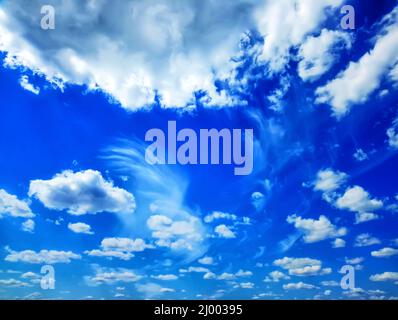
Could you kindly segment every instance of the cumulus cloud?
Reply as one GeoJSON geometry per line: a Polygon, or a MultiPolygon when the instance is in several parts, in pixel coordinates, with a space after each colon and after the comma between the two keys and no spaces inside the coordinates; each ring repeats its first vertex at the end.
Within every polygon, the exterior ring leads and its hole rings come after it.
{"type": "Polygon", "coordinates": [[[373,281],[379,282],[382,281],[398,281],[398,272],[384,272],[384,273],[372,275],[370,276],[370,280],[373,281]]]}
{"type": "Polygon", "coordinates": [[[276,72],[282,70],[289,60],[290,53],[290,49],[301,44],[307,35],[317,30],[319,26],[325,19],[327,14],[326,11],[335,8],[341,4],[342,0],[327,0],[323,1],[311,0],[282,0],[278,1],[267,1],[255,11],[255,15],[259,32],[264,36],[264,44],[259,59],[268,62],[270,70],[276,72]]]}
{"type": "Polygon", "coordinates": [[[356,237],[354,246],[357,247],[362,247],[369,246],[379,244],[382,242],[377,238],[372,236],[368,233],[364,233],[362,234],[361,234],[356,237]]]}
{"type": "Polygon", "coordinates": [[[12,262],[19,262],[35,264],[48,264],[65,263],[69,263],[73,260],[77,260],[81,258],[81,256],[70,251],[45,250],[42,250],[38,252],[32,251],[34,250],[14,251],[7,247],[8,254],[5,258],[5,261],[12,262]]]}
{"type": "Polygon", "coordinates": [[[307,81],[315,81],[332,67],[336,60],[338,51],[344,48],[351,49],[351,39],[348,33],[346,32],[323,29],[319,35],[320,36],[311,36],[307,37],[304,43],[300,46],[299,53],[299,57],[300,61],[298,65],[298,73],[302,80],[307,81]]]}
{"type": "Polygon", "coordinates": [[[0,279],[0,286],[13,287],[17,288],[24,287],[29,287],[30,285],[30,284],[19,280],[13,279],[0,279]]]}
{"type": "Polygon", "coordinates": [[[151,277],[158,280],[167,281],[176,280],[179,278],[175,275],[171,274],[163,274],[161,275],[152,275],[151,277]]]}
{"type": "Polygon", "coordinates": [[[335,248],[342,248],[346,246],[346,241],[340,238],[336,238],[332,243],[332,247],[335,248]]]}
{"type": "Polygon", "coordinates": [[[56,9],[56,29],[44,35],[39,26],[38,9],[42,4],[39,0],[17,2],[5,2],[0,15],[1,44],[0,49],[8,52],[8,62],[10,66],[21,65],[43,74],[53,83],[66,82],[86,85],[91,89],[101,89],[129,109],[136,109],[153,103],[157,93],[165,106],[182,107],[193,102],[195,91],[205,90],[212,103],[227,105],[233,103],[234,99],[224,92],[217,92],[215,80],[228,78],[234,66],[231,60],[238,52],[238,45],[242,34],[253,27],[252,10],[257,1],[251,0],[234,1],[226,6],[225,1],[193,1],[173,2],[153,0],[144,2],[135,0],[114,2],[109,0],[94,2],[90,1],[70,3],[49,1],[45,4],[53,4],[56,9]],[[248,6],[242,11],[242,5],[248,6]]]}
{"type": "Polygon", "coordinates": [[[152,232],[152,237],[156,239],[156,244],[161,247],[167,247],[176,250],[193,250],[195,246],[203,240],[202,236],[200,220],[198,218],[191,216],[185,220],[179,220],[175,221],[167,216],[159,215],[152,215],[147,221],[147,226],[152,232]]]}
{"type": "Polygon", "coordinates": [[[39,88],[32,85],[29,81],[29,80],[28,76],[24,75],[20,78],[19,82],[22,88],[33,93],[33,94],[37,95],[40,93],[40,89],[39,88]]]}
{"type": "Polygon", "coordinates": [[[312,276],[329,274],[332,272],[331,268],[322,268],[322,263],[320,260],[308,258],[299,258],[283,257],[285,258],[274,260],[273,264],[282,268],[288,271],[289,275],[302,276],[312,276]]]}
{"type": "Polygon", "coordinates": [[[104,238],[101,242],[101,247],[102,248],[84,252],[91,256],[101,257],[105,257],[110,259],[114,258],[118,258],[124,260],[129,260],[134,256],[133,252],[141,252],[148,248],[153,248],[153,246],[146,243],[143,239],[137,238],[138,239],[122,238],[104,238]]]}
{"type": "Polygon", "coordinates": [[[336,206],[341,209],[345,209],[356,212],[367,212],[379,209],[383,206],[383,201],[375,199],[371,199],[369,193],[359,186],[355,186],[347,189],[343,195],[339,198],[338,198],[336,202],[336,206]]]}
{"type": "Polygon", "coordinates": [[[218,236],[222,237],[223,238],[235,238],[236,236],[234,232],[227,226],[225,224],[221,224],[221,225],[216,226],[214,230],[218,236]]]}
{"type": "Polygon", "coordinates": [[[345,183],[348,177],[345,173],[337,171],[333,171],[333,170],[329,168],[330,169],[321,170],[317,173],[317,177],[315,181],[314,182],[314,190],[325,192],[330,192],[334,191],[339,188],[340,188],[341,185],[345,183]]]}
{"type": "Polygon", "coordinates": [[[197,261],[201,264],[208,265],[213,265],[214,263],[214,259],[212,257],[206,256],[202,258],[197,261]]]}
{"type": "Polygon", "coordinates": [[[34,197],[41,201],[47,208],[58,210],[66,210],[73,215],[95,214],[100,212],[127,213],[133,213],[136,206],[134,196],[130,193],[120,188],[114,186],[112,182],[104,180],[100,172],[92,170],[88,170],[74,173],[68,170],[56,175],[51,180],[35,180],[31,181],[29,191],[29,196],[34,197]]]}
{"type": "Polygon", "coordinates": [[[278,282],[281,280],[286,280],[290,279],[290,277],[282,272],[278,271],[273,271],[268,274],[263,281],[266,282],[278,282]]]}
{"type": "Polygon", "coordinates": [[[354,159],[355,159],[360,162],[367,160],[369,158],[365,151],[361,149],[357,149],[353,155],[354,159]]]}
{"type": "Polygon", "coordinates": [[[20,200],[14,195],[10,194],[6,191],[4,189],[0,189],[0,220],[4,216],[18,217],[27,218],[31,218],[35,216],[32,212],[29,206],[28,202],[20,200]]]}
{"type": "Polygon", "coordinates": [[[328,218],[322,215],[320,216],[318,220],[312,219],[304,219],[301,217],[296,215],[292,215],[287,217],[287,223],[294,224],[295,228],[302,232],[304,234],[303,238],[304,242],[309,243],[313,243],[321,241],[327,239],[331,238],[335,238],[343,236],[347,234],[347,229],[342,227],[343,228],[338,228],[330,222],[328,218]]]}
{"type": "Polygon", "coordinates": [[[327,103],[331,105],[333,110],[334,115],[338,118],[345,116],[350,110],[352,105],[366,102],[370,94],[379,87],[383,77],[388,73],[398,60],[396,53],[398,50],[398,7],[395,7],[391,13],[382,19],[382,23],[385,25],[376,38],[375,45],[371,51],[366,53],[356,62],[351,62],[348,67],[333,80],[329,82],[324,86],[317,89],[316,93],[318,97],[316,103],[327,103]]]}
{"type": "Polygon", "coordinates": [[[76,233],[80,233],[85,234],[92,235],[95,233],[91,231],[91,226],[87,224],[79,222],[77,223],[69,223],[67,228],[76,233]]]}
{"type": "Polygon", "coordinates": [[[212,221],[220,219],[231,220],[237,220],[237,216],[234,214],[226,213],[218,211],[213,211],[212,213],[205,216],[204,218],[204,222],[209,223],[214,222],[212,221]]]}
{"type": "Polygon", "coordinates": [[[147,283],[141,284],[141,283],[135,285],[136,289],[138,292],[143,294],[145,298],[150,299],[160,296],[166,293],[174,292],[175,290],[171,288],[163,287],[155,283],[147,283]]]}
{"type": "Polygon", "coordinates": [[[103,284],[112,285],[116,283],[130,283],[138,281],[143,278],[133,270],[122,268],[104,268],[95,266],[95,275],[91,276],[85,276],[86,283],[90,285],[95,286],[103,284]]]}
{"type": "Polygon", "coordinates": [[[21,228],[23,231],[33,233],[35,226],[35,222],[31,219],[30,219],[26,220],[26,221],[22,223],[21,228]]]}
{"type": "Polygon", "coordinates": [[[317,287],[311,284],[308,284],[303,282],[299,282],[297,283],[291,283],[283,285],[283,289],[288,290],[294,290],[309,289],[313,289],[317,288],[317,287]]]}
{"type": "Polygon", "coordinates": [[[384,258],[396,255],[398,254],[398,249],[395,249],[390,247],[386,247],[376,251],[372,251],[371,254],[374,257],[380,258],[384,258]]]}

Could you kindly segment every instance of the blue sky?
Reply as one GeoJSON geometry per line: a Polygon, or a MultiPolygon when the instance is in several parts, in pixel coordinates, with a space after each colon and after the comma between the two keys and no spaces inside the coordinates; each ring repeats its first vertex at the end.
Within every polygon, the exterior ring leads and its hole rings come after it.
{"type": "Polygon", "coordinates": [[[40,25],[42,0],[29,1],[1,1],[0,8],[0,223],[0,299],[61,299],[393,299],[398,297],[398,108],[398,3],[394,1],[295,1],[239,1],[235,3],[203,1],[201,5],[195,2],[77,1],[68,6],[49,0],[55,9],[55,30],[41,30],[40,25]],[[178,129],[254,129],[254,166],[251,175],[235,176],[232,165],[150,165],[145,160],[145,133],[152,128],[167,130],[167,121],[176,121],[178,129]],[[53,265],[55,272],[55,290],[41,290],[40,271],[43,265],[53,265]],[[355,30],[342,30],[340,9],[347,3],[355,8],[355,30]],[[339,286],[342,275],[339,271],[345,264],[355,267],[355,289],[344,290],[339,286]]]}

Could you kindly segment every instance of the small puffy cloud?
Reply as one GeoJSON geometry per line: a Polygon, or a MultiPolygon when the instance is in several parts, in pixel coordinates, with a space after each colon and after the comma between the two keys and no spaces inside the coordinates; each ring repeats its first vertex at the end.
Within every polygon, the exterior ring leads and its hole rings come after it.
{"type": "Polygon", "coordinates": [[[317,173],[317,177],[315,181],[314,182],[314,190],[325,192],[331,192],[339,188],[340,188],[341,185],[345,183],[348,177],[345,173],[337,171],[333,171],[332,169],[324,169],[326,170],[321,170],[317,173]]]}
{"type": "Polygon", "coordinates": [[[143,278],[134,271],[129,269],[121,268],[107,268],[95,267],[95,275],[91,276],[86,276],[85,279],[87,284],[95,286],[103,284],[112,285],[119,282],[126,283],[130,283],[138,281],[143,278]]]}
{"type": "Polygon", "coordinates": [[[220,219],[231,220],[237,220],[237,216],[234,214],[226,213],[218,211],[215,211],[210,214],[206,215],[204,218],[204,222],[209,223],[214,222],[212,221],[220,219]]]}
{"type": "Polygon", "coordinates": [[[138,292],[143,294],[145,298],[150,299],[155,298],[164,294],[165,293],[170,293],[175,292],[175,290],[171,288],[163,287],[157,284],[153,283],[147,283],[141,284],[141,283],[135,285],[136,289],[138,292]]]}
{"type": "Polygon", "coordinates": [[[376,251],[372,251],[371,254],[374,257],[380,258],[384,258],[396,255],[398,254],[398,249],[395,249],[390,247],[386,247],[376,251]]]}
{"type": "Polygon", "coordinates": [[[382,242],[377,238],[372,236],[368,233],[364,233],[362,234],[361,234],[356,237],[354,246],[357,247],[362,247],[369,246],[379,244],[382,242]]]}
{"type": "Polygon", "coordinates": [[[179,272],[182,273],[208,273],[211,271],[207,268],[201,267],[197,267],[191,266],[187,269],[180,269],[179,272]]]}
{"type": "Polygon", "coordinates": [[[332,272],[331,268],[322,268],[322,263],[320,260],[308,258],[299,258],[283,257],[285,258],[274,260],[273,264],[282,268],[288,271],[289,275],[302,276],[310,276],[330,274],[332,272]]]}
{"type": "Polygon", "coordinates": [[[15,288],[28,287],[30,286],[30,284],[19,280],[13,279],[0,279],[0,286],[13,287],[15,288]]]}
{"type": "Polygon", "coordinates": [[[363,257],[349,258],[345,257],[345,261],[347,264],[351,264],[354,265],[362,263],[364,260],[364,258],[363,257]]]}
{"type": "Polygon", "coordinates": [[[331,68],[336,61],[338,57],[337,53],[342,49],[351,47],[351,39],[348,33],[340,31],[334,31],[323,29],[319,35],[320,36],[308,36],[299,49],[299,57],[300,61],[298,65],[298,73],[302,80],[307,81],[315,81],[331,68]]]}
{"type": "Polygon", "coordinates": [[[290,277],[282,272],[275,270],[277,271],[273,271],[268,274],[263,281],[266,282],[278,282],[281,280],[286,280],[290,279],[290,277]]]}
{"type": "Polygon", "coordinates": [[[308,289],[308,290],[317,288],[317,287],[311,284],[308,284],[303,282],[299,282],[297,283],[290,283],[283,285],[283,289],[288,290],[295,290],[308,289]]]}
{"type": "Polygon", "coordinates": [[[73,260],[77,260],[81,258],[81,256],[70,251],[45,250],[42,250],[38,252],[32,251],[34,250],[14,251],[7,247],[8,254],[5,259],[5,261],[12,262],[19,262],[35,264],[48,264],[65,263],[69,263],[73,260]]]}
{"type": "Polygon", "coordinates": [[[20,77],[19,83],[22,88],[33,93],[33,94],[37,95],[40,93],[40,89],[39,88],[32,85],[29,81],[29,80],[28,76],[24,75],[20,77]]]}
{"type": "Polygon", "coordinates": [[[235,238],[236,236],[234,232],[227,226],[225,224],[221,224],[221,225],[216,226],[214,230],[220,237],[225,238],[235,238]]]}
{"type": "Polygon", "coordinates": [[[0,189],[0,220],[4,216],[18,217],[27,218],[31,218],[35,216],[30,209],[29,204],[25,201],[20,200],[14,195],[7,193],[4,189],[0,189]]]}
{"type": "Polygon", "coordinates": [[[208,272],[204,274],[203,279],[207,280],[214,279],[216,278],[216,274],[212,272],[208,272]]]}
{"type": "Polygon", "coordinates": [[[333,80],[329,82],[323,87],[319,87],[316,91],[317,98],[316,103],[327,103],[331,105],[333,110],[334,115],[338,118],[345,116],[350,110],[352,105],[366,102],[370,94],[379,87],[383,77],[388,74],[390,68],[394,66],[398,59],[396,53],[398,50],[398,7],[395,7],[392,12],[382,19],[387,24],[376,38],[376,41],[373,49],[365,54],[356,62],[352,62],[348,65],[347,69],[342,72],[333,80]]]}
{"type": "MultiPolygon", "coordinates": [[[[251,196],[251,201],[253,205],[257,210],[261,210],[264,206],[265,202],[265,196],[263,193],[256,191],[257,192],[253,192],[251,196]]],[[[268,179],[267,181],[269,181],[268,179]]]]}
{"type": "Polygon", "coordinates": [[[356,212],[368,212],[379,209],[383,206],[383,201],[376,199],[371,199],[369,193],[359,186],[355,186],[347,189],[343,195],[339,198],[338,198],[336,202],[336,206],[340,209],[345,209],[356,212]]]}
{"type": "Polygon", "coordinates": [[[361,223],[370,221],[379,219],[379,216],[376,214],[369,212],[357,212],[355,218],[356,216],[355,223],[355,224],[359,224],[361,223]]]}
{"type": "Polygon", "coordinates": [[[302,232],[304,235],[303,240],[307,243],[313,243],[321,241],[326,239],[339,237],[343,236],[347,234],[347,228],[338,228],[332,224],[328,218],[322,215],[320,216],[318,220],[312,219],[304,219],[301,217],[296,215],[292,215],[287,217],[287,223],[294,224],[295,228],[302,232]]]}
{"type": "Polygon", "coordinates": [[[104,238],[101,242],[101,249],[97,249],[84,252],[91,256],[101,257],[105,257],[110,259],[114,258],[118,258],[124,260],[130,260],[135,255],[131,252],[141,252],[148,248],[152,248],[153,246],[147,244],[144,240],[139,238],[135,239],[125,238],[104,238]]]}
{"type": "Polygon", "coordinates": [[[197,261],[201,264],[208,265],[213,265],[214,263],[214,259],[212,257],[206,256],[202,258],[197,261]]]}
{"type": "Polygon", "coordinates": [[[30,219],[26,220],[26,221],[22,223],[21,228],[23,231],[33,233],[34,231],[35,226],[35,222],[31,219],[30,219]]]}
{"type": "Polygon", "coordinates": [[[346,241],[340,238],[336,238],[332,243],[332,247],[335,248],[342,248],[346,246],[346,241]]]}
{"type": "Polygon", "coordinates": [[[29,191],[29,196],[33,196],[42,202],[47,208],[58,210],[66,210],[73,215],[95,214],[100,212],[127,213],[133,213],[136,206],[134,196],[128,192],[118,187],[114,187],[112,182],[105,181],[100,172],[92,170],[88,170],[74,173],[68,170],[56,175],[51,180],[35,180],[31,181],[29,191]]]}
{"type": "Polygon", "coordinates": [[[357,149],[353,155],[353,158],[358,161],[360,162],[364,161],[368,159],[368,155],[361,149],[357,149]]]}
{"type": "Polygon", "coordinates": [[[323,281],[322,280],[321,285],[325,286],[336,287],[340,285],[338,282],[331,280],[329,281],[323,281]]]}
{"type": "Polygon", "coordinates": [[[398,117],[393,123],[392,127],[388,129],[386,133],[388,137],[388,143],[390,147],[394,149],[398,149],[398,117]]]}
{"type": "Polygon", "coordinates": [[[240,283],[234,286],[234,288],[250,289],[254,288],[254,283],[250,282],[244,282],[240,283]]]}
{"type": "Polygon", "coordinates": [[[179,278],[175,275],[171,274],[164,274],[160,275],[153,275],[150,277],[158,280],[167,281],[176,280],[179,278]]]}
{"type": "Polygon", "coordinates": [[[176,251],[185,250],[191,251],[202,242],[203,238],[202,233],[202,225],[199,219],[193,216],[189,215],[184,219],[175,221],[169,217],[162,215],[153,215],[148,218],[147,223],[148,228],[152,231],[152,237],[156,239],[156,245],[169,248],[176,251]]]}
{"type": "Polygon", "coordinates": [[[69,223],[67,228],[76,233],[80,233],[85,234],[92,235],[95,233],[91,231],[91,226],[87,224],[79,222],[77,223],[69,223]]]}
{"type": "Polygon", "coordinates": [[[369,279],[372,281],[378,282],[385,281],[398,281],[398,272],[385,272],[381,274],[379,274],[371,275],[369,279]]]}

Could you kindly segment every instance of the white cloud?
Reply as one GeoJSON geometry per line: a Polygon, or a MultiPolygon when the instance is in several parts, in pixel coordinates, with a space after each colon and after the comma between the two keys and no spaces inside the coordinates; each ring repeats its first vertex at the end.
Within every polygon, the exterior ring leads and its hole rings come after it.
{"type": "Polygon", "coordinates": [[[166,288],[154,283],[146,283],[142,284],[136,284],[135,286],[137,291],[143,294],[144,294],[145,298],[150,299],[160,296],[165,293],[168,293],[175,292],[175,290],[171,288],[166,288]]]}
{"type": "Polygon", "coordinates": [[[194,247],[203,240],[202,233],[202,227],[199,219],[193,216],[189,216],[184,220],[179,220],[175,221],[167,216],[161,215],[151,215],[147,221],[147,226],[152,232],[152,237],[156,239],[156,244],[161,247],[168,247],[174,250],[193,250],[194,247]]]}
{"type": "Polygon", "coordinates": [[[342,239],[338,238],[336,238],[332,243],[332,247],[335,248],[342,248],[346,246],[346,241],[342,239]]]}
{"type": "Polygon", "coordinates": [[[48,264],[65,263],[69,263],[73,260],[80,259],[81,256],[70,251],[45,250],[42,250],[38,252],[32,251],[34,250],[14,251],[7,247],[8,254],[5,259],[5,261],[12,262],[21,262],[35,264],[48,264]]]}
{"type": "Polygon", "coordinates": [[[76,233],[80,233],[85,234],[92,235],[95,233],[91,231],[91,226],[85,223],[77,222],[79,223],[69,223],[67,228],[76,233]]]}
{"type": "Polygon", "coordinates": [[[362,247],[374,245],[382,243],[380,241],[380,240],[374,237],[367,233],[362,233],[364,234],[361,234],[356,237],[354,246],[357,247],[362,247]]]}
{"type": "Polygon", "coordinates": [[[341,72],[335,79],[329,82],[324,86],[317,89],[316,93],[318,97],[316,103],[329,103],[332,107],[334,115],[339,118],[345,116],[349,111],[352,105],[366,102],[368,96],[378,88],[383,77],[389,72],[391,67],[394,66],[398,59],[396,53],[398,50],[398,21],[397,17],[398,11],[398,6],[390,14],[384,17],[384,21],[387,25],[378,35],[373,49],[365,54],[356,62],[351,62],[345,71],[341,72]]]}
{"type": "Polygon", "coordinates": [[[25,201],[20,200],[15,196],[8,193],[3,189],[0,189],[0,220],[4,216],[18,217],[27,218],[31,218],[35,216],[30,209],[29,204],[25,201]]]}
{"type": "Polygon", "coordinates": [[[35,180],[31,181],[29,191],[29,196],[33,196],[40,200],[47,208],[58,210],[66,210],[73,215],[95,214],[103,211],[118,213],[133,213],[136,206],[134,196],[128,192],[120,188],[113,186],[112,182],[105,181],[100,172],[92,170],[88,170],[74,173],[68,170],[56,175],[51,180],[35,180]]]}
{"type": "Polygon", "coordinates": [[[398,117],[393,123],[392,127],[387,130],[388,142],[390,147],[394,149],[398,149],[398,117]]]}
{"type": "Polygon", "coordinates": [[[368,155],[361,149],[357,149],[353,155],[354,159],[355,159],[360,162],[368,159],[368,155]]]}
{"type": "Polygon", "coordinates": [[[371,254],[373,257],[382,258],[389,257],[394,255],[398,255],[398,249],[390,248],[391,247],[386,247],[376,251],[372,251],[371,254]]]}
{"type": "Polygon", "coordinates": [[[141,275],[137,275],[135,271],[129,269],[121,268],[107,268],[95,267],[95,276],[89,276],[85,277],[86,282],[90,285],[97,285],[106,284],[110,285],[121,282],[125,283],[129,283],[138,281],[143,278],[141,275]]]}
{"type": "Polygon", "coordinates": [[[322,280],[321,285],[326,286],[336,287],[339,286],[339,283],[335,281],[331,280],[332,281],[323,281],[322,280]]]}
{"type": "Polygon", "coordinates": [[[223,224],[216,226],[214,230],[220,237],[225,238],[235,238],[236,236],[234,232],[227,226],[223,224]]]}
{"type": "Polygon", "coordinates": [[[213,265],[214,263],[214,259],[212,257],[206,256],[202,258],[197,261],[201,264],[208,265],[213,265]]]}
{"type": "Polygon", "coordinates": [[[235,286],[235,288],[238,287],[244,289],[250,289],[254,288],[254,283],[250,282],[242,282],[244,283],[240,283],[235,286]]]}
{"type": "Polygon", "coordinates": [[[234,214],[226,213],[218,211],[215,211],[210,214],[206,215],[204,218],[204,222],[209,223],[213,222],[215,220],[219,219],[232,220],[236,220],[237,218],[238,217],[234,214]]]}
{"type": "Polygon", "coordinates": [[[22,223],[21,228],[23,231],[33,233],[35,226],[35,222],[31,219],[30,219],[26,220],[26,221],[22,223]]]}
{"type": "Polygon", "coordinates": [[[97,249],[84,252],[91,256],[111,258],[118,258],[124,260],[130,260],[135,255],[131,252],[141,252],[148,248],[153,248],[153,246],[146,244],[144,240],[139,238],[135,239],[125,238],[104,238],[101,242],[101,249],[97,249]]]}
{"type": "Polygon", "coordinates": [[[319,26],[326,18],[326,9],[335,8],[341,4],[342,0],[327,0],[323,1],[313,0],[282,0],[278,1],[267,1],[255,11],[256,18],[259,31],[265,37],[260,60],[269,62],[269,66],[272,71],[281,71],[289,60],[291,48],[300,45],[304,40],[307,35],[317,30],[319,26]]]}
{"type": "Polygon", "coordinates": [[[150,276],[153,278],[158,280],[167,281],[176,280],[179,278],[175,275],[171,274],[166,274],[162,275],[156,275],[150,276]]]}
{"type": "Polygon", "coordinates": [[[308,258],[297,258],[283,257],[285,258],[274,260],[273,264],[282,268],[289,271],[289,275],[302,276],[310,276],[330,274],[332,272],[331,268],[322,268],[322,262],[319,260],[308,258]]]}
{"type": "MultiPolygon", "coordinates": [[[[347,189],[343,195],[336,200],[336,207],[340,209],[344,209],[360,213],[368,213],[374,210],[380,209],[383,205],[383,201],[376,199],[371,199],[369,193],[359,186],[355,186],[347,189]]],[[[358,223],[361,219],[360,218],[356,220],[358,223]]]]}
{"type": "Polygon", "coordinates": [[[317,173],[317,177],[314,183],[314,190],[326,192],[330,192],[334,191],[339,188],[340,188],[341,185],[345,183],[348,177],[345,173],[337,171],[333,171],[332,169],[324,169],[326,170],[321,170],[317,173]]]}
{"type": "Polygon", "coordinates": [[[321,215],[318,220],[312,219],[304,219],[298,215],[287,216],[287,223],[294,224],[295,228],[304,233],[303,239],[305,243],[313,243],[321,241],[327,239],[331,238],[335,238],[343,236],[347,234],[347,228],[336,228],[330,221],[327,217],[321,215]]]}
{"type": "Polygon", "coordinates": [[[187,269],[180,269],[179,272],[182,273],[209,273],[210,271],[209,269],[202,267],[197,267],[191,266],[187,269]]]}
{"type": "Polygon", "coordinates": [[[356,265],[361,263],[365,260],[364,259],[363,257],[349,258],[345,257],[345,261],[347,264],[351,264],[356,265]]]}
{"type": "Polygon", "coordinates": [[[377,281],[375,282],[386,281],[398,281],[398,272],[383,272],[385,273],[372,275],[371,274],[370,279],[372,281],[377,281]]]}
{"type": "Polygon", "coordinates": [[[332,67],[336,60],[338,51],[344,48],[351,49],[351,38],[347,32],[338,31],[334,31],[323,29],[319,36],[308,36],[299,49],[299,57],[300,61],[298,65],[298,72],[300,77],[305,81],[315,81],[332,67]]]}
{"type": "Polygon", "coordinates": [[[301,282],[297,282],[299,283],[291,283],[283,285],[283,289],[288,290],[292,290],[309,289],[315,289],[316,287],[316,286],[309,284],[301,282]]]}
{"type": "Polygon", "coordinates": [[[212,272],[207,272],[203,277],[203,279],[207,280],[211,279],[215,279],[216,278],[216,274],[215,274],[212,272]]]}
{"type": "Polygon", "coordinates": [[[60,80],[78,84],[85,84],[92,89],[100,88],[122,104],[125,108],[134,109],[153,103],[157,91],[166,106],[182,107],[194,101],[194,92],[198,90],[206,90],[213,103],[228,105],[233,102],[233,97],[228,96],[224,91],[218,93],[214,83],[216,79],[226,79],[235,64],[231,60],[239,51],[239,43],[242,33],[254,27],[252,12],[258,2],[251,0],[241,0],[228,3],[227,10],[225,1],[201,1],[200,4],[194,1],[173,2],[159,1],[127,1],[117,2],[106,0],[96,2],[56,3],[56,28],[43,37],[43,32],[40,28],[37,10],[42,4],[37,0],[32,0],[24,4],[11,2],[3,4],[0,16],[1,51],[8,51],[8,62],[10,66],[22,65],[43,74],[51,81],[59,84],[60,80]],[[243,4],[248,9],[242,10],[243,4]]]}
{"type": "Polygon", "coordinates": [[[24,75],[20,78],[19,82],[22,88],[23,88],[28,91],[32,92],[33,94],[37,95],[40,93],[40,89],[38,87],[34,87],[29,81],[29,80],[28,76],[24,75]]]}
{"type": "Polygon", "coordinates": [[[282,272],[278,271],[271,271],[267,277],[265,277],[264,282],[278,282],[281,280],[286,280],[290,279],[290,277],[282,272]]]}
{"type": "Polygon", "coordinates": [[[19,280],[13,279],[0,279],[0,286],[14,287],[18,288],[23,287],[27,287],[31,285],[27,283],[19,280]]]}

